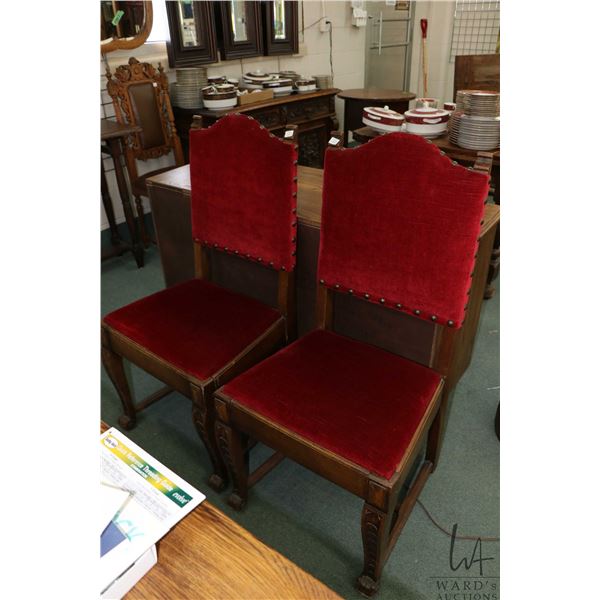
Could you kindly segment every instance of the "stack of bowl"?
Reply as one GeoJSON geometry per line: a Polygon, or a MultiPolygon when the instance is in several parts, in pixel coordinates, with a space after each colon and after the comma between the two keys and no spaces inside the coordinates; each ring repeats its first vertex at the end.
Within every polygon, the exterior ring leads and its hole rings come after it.
{"type": "Polygon", "coordinates": [[[263,89],[271,89],[273,92],[275,97],[289,95],[293,90],[293,85],[291,79],[283,78],[277,76],[273,76],[273,78],[262,82],[263,89]]]}
{"type": "Polygon", "coordinates": [[[183,108],[198,108],[202,105],[200,92],[201,88],[207,85],[206,67],[191,67],[189,68],[176,68],[176,82],[172,87],[172,100],[174,105],[183,108]]]}
{"type": "Polygon", "coordinates": [[[234,85],[227,83],[207,86],[202,89],[202,96],[204,105],[207,109],[214,110],[222,110],[231,108],[237,105],[237,90],[234,85]]]}
{"type": "Polygon", "coordinates": [[[295,80],[294,85],[298,93],[302,94],[311,92],[316,90],[316,81],[314,78],[306,77],[300,77],[295,80]]]}
{"type": "Polygon", "coordinates": [[[243,87],[250,89],[263,89],[262,85],[263,82],[271,80],[272,76],[259,70],[247,73],[243,76],[242,81],[243,87]]]}
{"type": "Polygon", "coordinates": [[[451,142],[461,147],[474,150],[492,150],[499,147],[500,139],[500,96],[498,92],[493,92],[477,90],[462,90],[457,92],[457,107],[450,121],[449,136],[451,142]]]}
{"type": "Polygon", "coordinates": [[[428,138],[436,138],[446,133],[451,112],[428,106],[423,106],[405,112],[404,116],[406,120],[406,132],[419,135],[428,138]]]}

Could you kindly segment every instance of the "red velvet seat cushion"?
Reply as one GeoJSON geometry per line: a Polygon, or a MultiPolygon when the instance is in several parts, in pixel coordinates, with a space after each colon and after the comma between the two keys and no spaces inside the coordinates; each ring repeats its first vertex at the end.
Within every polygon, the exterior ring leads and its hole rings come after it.
{"type": "Polygon", "coordinates": [[[208,379],[239,354],[281,317],[279,312],[254,300],[199,279],[195,279],[177,285],[141,299],[111,313],[103,319],[106,324],[183,371],[201,380],[208,379]]]}
{"type": "Polygon", "coordinates": [[[239,403],[309,440],[387,479],[393,475],[419,425],[441,380],[440,375],[425,367],[380,349],[325,330],[315,330],[223,386],[223,393],[239,403]]]}

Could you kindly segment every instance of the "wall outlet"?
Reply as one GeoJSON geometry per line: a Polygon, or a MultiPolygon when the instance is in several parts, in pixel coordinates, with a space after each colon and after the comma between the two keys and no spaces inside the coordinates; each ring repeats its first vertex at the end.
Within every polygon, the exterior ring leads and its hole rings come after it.
{"type": "Polygon", "coordinates": [[[324,17],[320,22],[319,27],[321,32],[325,33],[329,32],[329,29],[331,25],[331,23],[328,17],[324,17]]]}

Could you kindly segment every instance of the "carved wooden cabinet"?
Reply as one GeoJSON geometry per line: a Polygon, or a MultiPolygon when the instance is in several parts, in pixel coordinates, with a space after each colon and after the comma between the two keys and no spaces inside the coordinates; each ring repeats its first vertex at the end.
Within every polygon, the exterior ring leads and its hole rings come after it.
{"type": "Polygon", "coordinates": [[[338,127],[335,111],[334,99],[339,90],[334,88],[300,95],[296,94],[221,111],[202,109],[185,109],[174,107],[175,124],[183,145],[185,157],[188,162],[189,132],[194,115],[201,115],[203,126],[208,127],[224,115],[237,112],[250,115],[276,135],[283,135],[286,125],[293,124],[298,125],[299,153],[299,165],[322,168],[325,151],[330,132],[338,127]]]}

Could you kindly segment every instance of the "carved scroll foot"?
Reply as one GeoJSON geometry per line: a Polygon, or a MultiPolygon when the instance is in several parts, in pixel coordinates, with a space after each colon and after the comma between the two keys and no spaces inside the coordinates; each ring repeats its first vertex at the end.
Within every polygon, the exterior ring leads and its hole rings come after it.
{"type": "Polygon", "coordinates": [[[246,501],[242,498],[236,493],[231,493],[227,501],[230,506],[237,511],[241,511],[245,507],[246,501]]]}
{"type": "Polygon", "coordinates": [[[130,430],[134,428],[136,424],[136,419],[130,417],[126,415],[121,415],[118,420],[118,422],[121,428],[126,430],[130,430]]]}
{"type": "Polygon", "coordinates": [[[211,488],[215,491],[220,493],[225,489],[226,485],[226,480],[224,480],[222,476],[218,475],[217,473],[213,473],[209,478],[208,483],[211,488]]]}
{"type": "Polygon", "coordinates": [[[366,575],[363,575],[357,578],[356,584],[359,591],[367,596],[371,596],[377,592],[379,587],[379,583],[375,581],[370,577],[366,575]]]}

